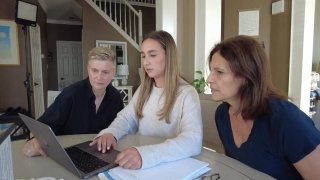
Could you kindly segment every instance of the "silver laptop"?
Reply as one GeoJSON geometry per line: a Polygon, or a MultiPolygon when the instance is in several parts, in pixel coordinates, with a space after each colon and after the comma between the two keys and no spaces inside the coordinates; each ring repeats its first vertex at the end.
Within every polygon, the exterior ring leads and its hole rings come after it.
{"type": "Polygon", "coordinates": [[[22,120],[28,128],[37,139],[45,152],[46,152],[48,156],[58,163],[66,168],[74,174],[82,178],[88,178],[97,174],[104,171],[117,166],[115,162],[116,157],[119,151],[112,149],[104,153],[99,152],[96,146],[89,146],[90,141],[85,142],[78,144],[65,148],[61,146],[51,128],[47,125],[39,121],[33,119],[25,115],[18,113],[22,120]]]}

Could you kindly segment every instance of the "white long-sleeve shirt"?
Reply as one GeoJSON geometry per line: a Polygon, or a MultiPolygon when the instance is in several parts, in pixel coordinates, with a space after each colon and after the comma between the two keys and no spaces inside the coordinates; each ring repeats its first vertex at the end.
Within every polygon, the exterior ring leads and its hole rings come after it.
{"type": "Polygon", "coordinates": [[[160,120],[157,114],[162,107],[165,99],[162,93],[164,88],[153,87],[149,100],[145,104],[143,110],[143,118],[139,120],[136,115],[135,108],[140,89],[137,90],[129,104],[121,111],[117,115],[117,116],[110,126],[99,133],[97,137],[105,133],[112,133],[117,140],[127,134],[138,134],[166,138],[164,142],[158,144],[136,147],[140,154],[142,159],[142,169],[154,166],[162,162],[168,162],[192,156],[197,155],[201,152],[203,132],[202,127],[202,121],[199,97],[195,89],[191,85],[185,84],[180,86],[176,100],[170,115],[170,125],[164,119],[160,120]]]}

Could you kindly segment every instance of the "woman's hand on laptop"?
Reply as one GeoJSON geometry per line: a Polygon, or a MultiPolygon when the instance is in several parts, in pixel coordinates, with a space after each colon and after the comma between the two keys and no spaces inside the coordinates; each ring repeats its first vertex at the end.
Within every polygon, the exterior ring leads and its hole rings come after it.
{"type": "Polygon", "coordinates": [[[97,144],[97,149],[103,153],[104,153],[109,150],[110,150],[111,146],[114,150],[116,147],[116,142],[117,144],[115,137],[110,133],[106,133],[100,136],[95,138],[90,144],[90,146],[92,146],[96,144],[97,144]]]}
{"type": "Polygon", "coordinates": [[[34,139],[29,140],[24,146],[22,150],[25,155],[29,157],[38,156],[38,155],[47,156],[46,154],[41,147],[37,139],[36,138],[32,138],[34,139]]]}

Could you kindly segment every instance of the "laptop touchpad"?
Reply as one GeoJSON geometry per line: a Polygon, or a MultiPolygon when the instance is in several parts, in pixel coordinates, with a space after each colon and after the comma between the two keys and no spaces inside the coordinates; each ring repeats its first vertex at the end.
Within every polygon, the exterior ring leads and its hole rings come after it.
{"type": "Polygon", "coordinates": [[[112,149],[112,148],[104,153],[99,152],[96,145],[92,146],[90,146],[88,145],[92,142],[91,141],[87,141],[80,144],[74,145],[77,147],[105,161],[111,164],[113,164],[115,162],[117,154],[120,152],[117,150],[112,149]]]}

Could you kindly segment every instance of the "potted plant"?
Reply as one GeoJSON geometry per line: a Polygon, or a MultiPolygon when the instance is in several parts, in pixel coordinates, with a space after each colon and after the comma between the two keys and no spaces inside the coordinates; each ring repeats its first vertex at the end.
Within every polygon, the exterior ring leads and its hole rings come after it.
{"type": "Polygon", "coordinates": [[[192,82],[192,84],[195,88],[199,94],[204,92],[206,87],[208,84],[205,79],[202,71],[198,70],[199,71],[195,71],[198,77],[199,78],[194,79],[192,82]]]}

